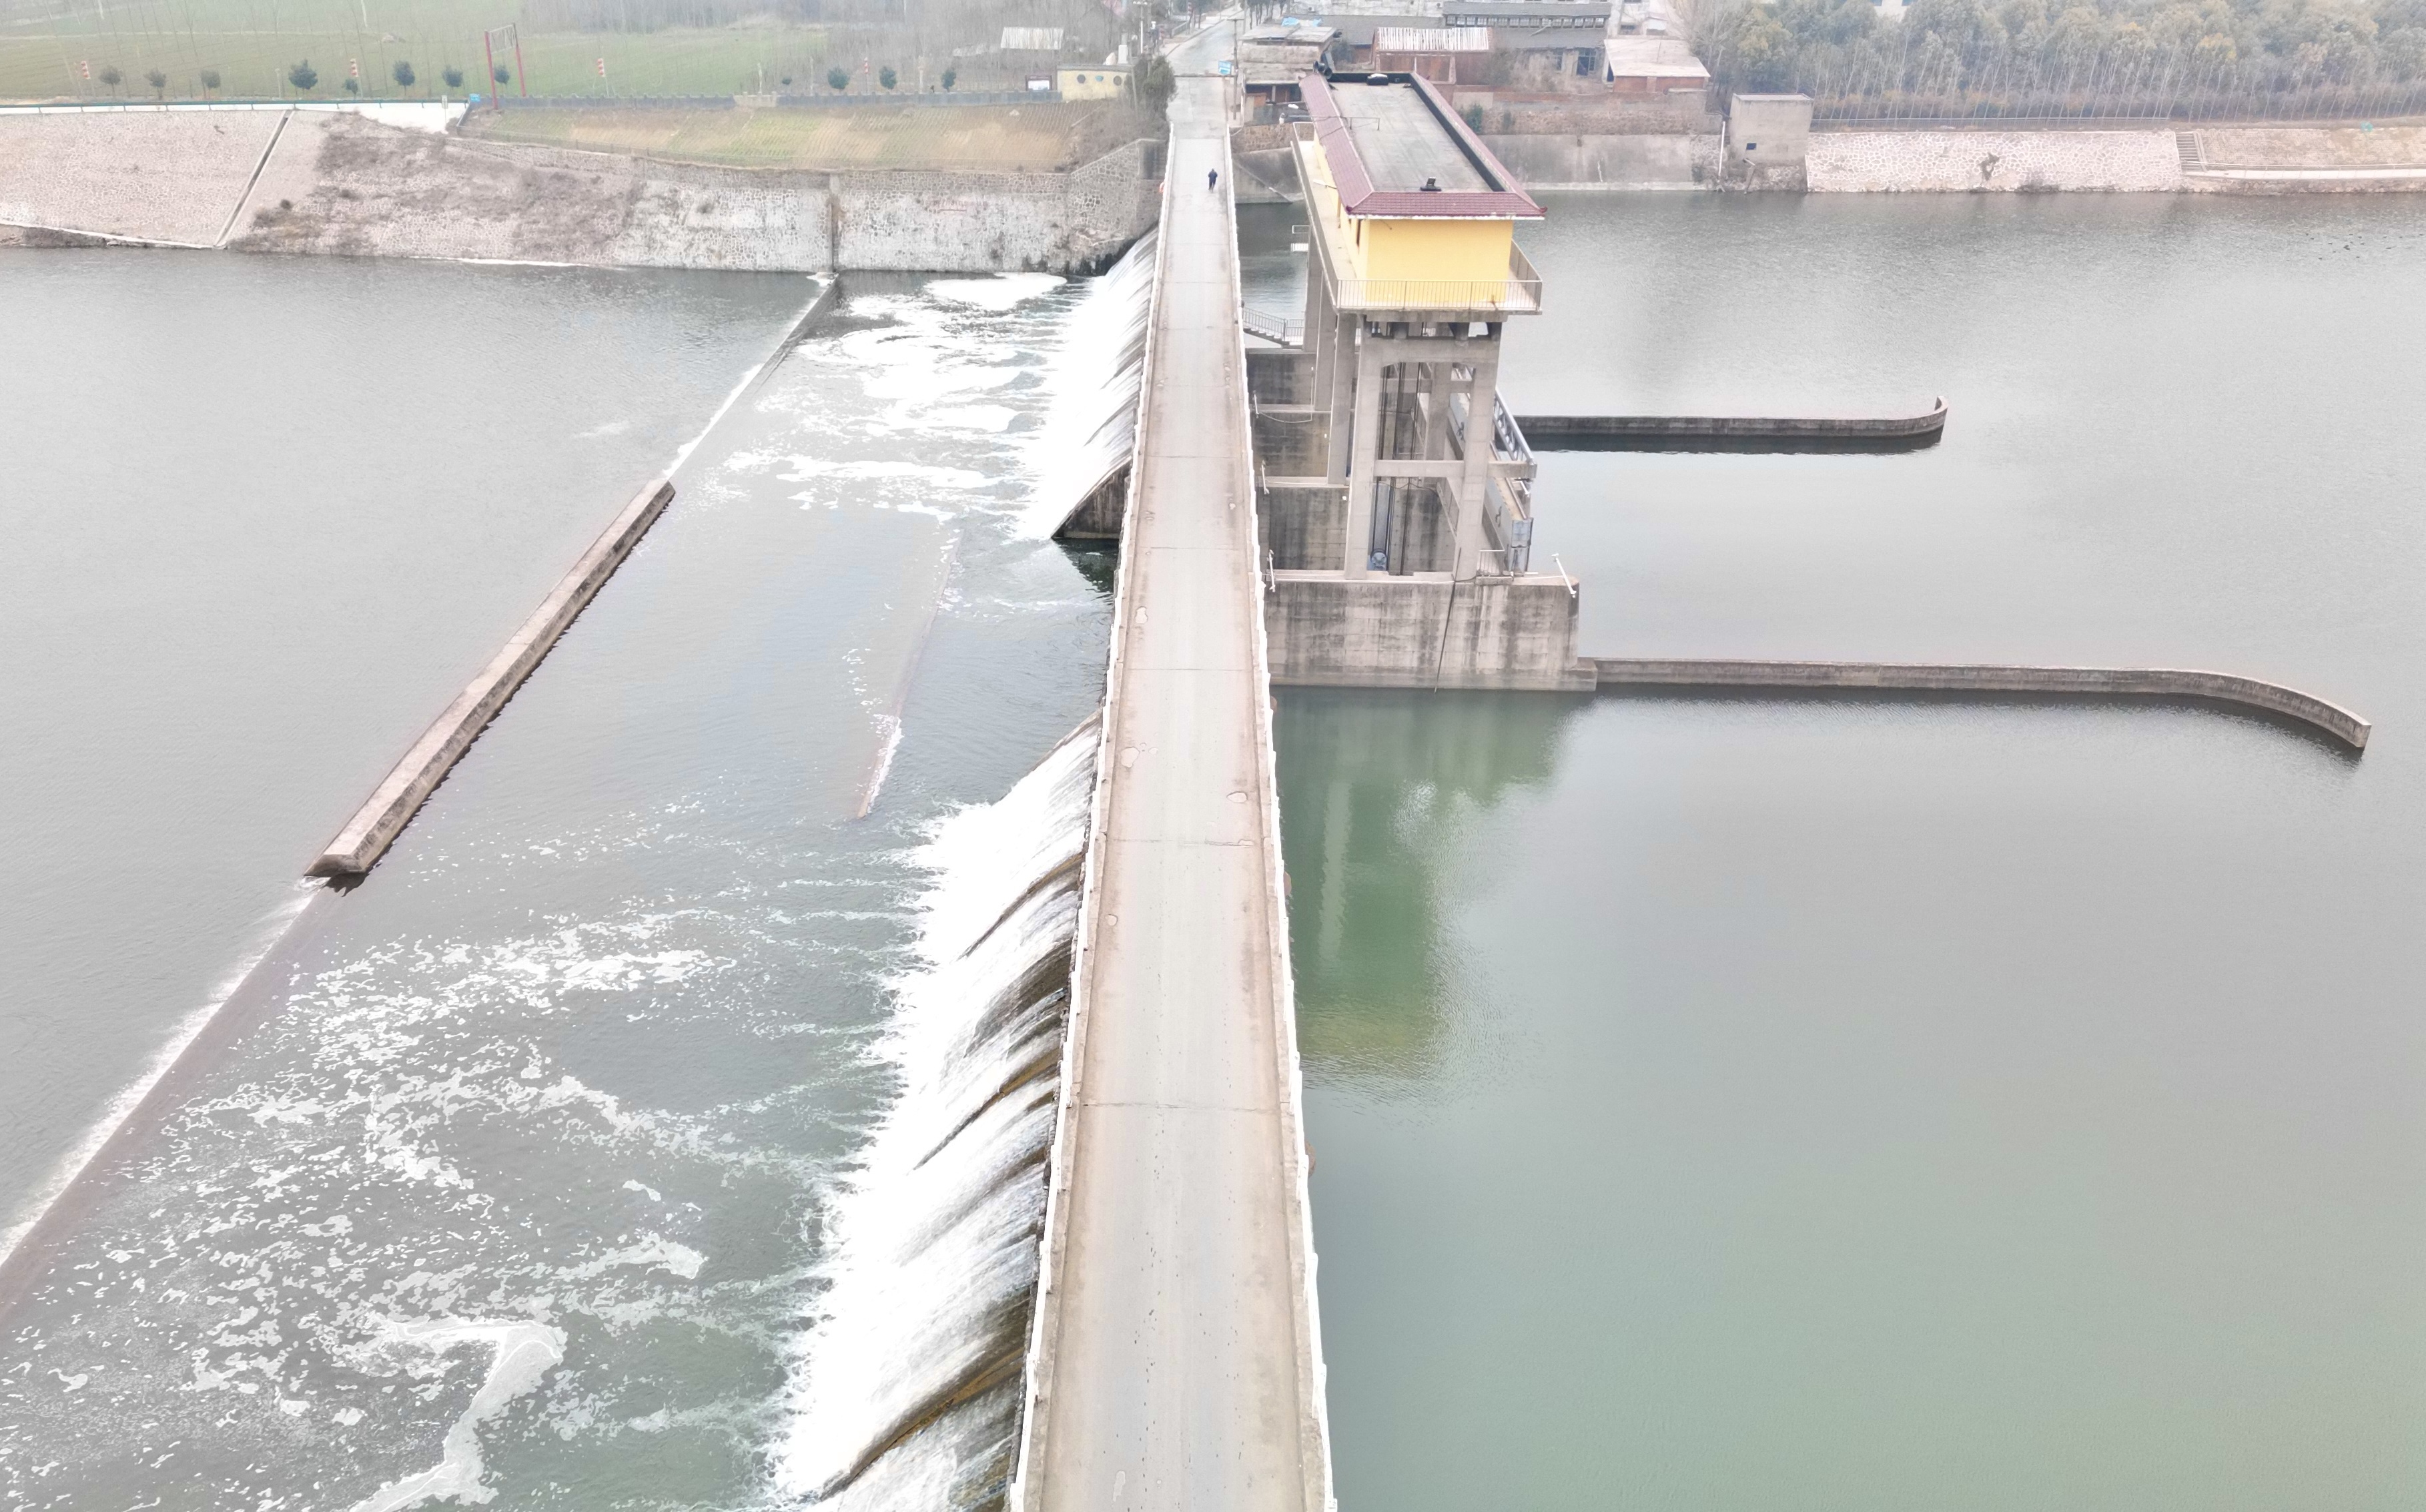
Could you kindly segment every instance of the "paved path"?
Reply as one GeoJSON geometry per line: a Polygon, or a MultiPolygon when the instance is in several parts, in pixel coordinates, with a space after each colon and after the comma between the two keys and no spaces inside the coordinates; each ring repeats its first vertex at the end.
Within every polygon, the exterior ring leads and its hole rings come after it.
{"type": "Polygon", "coordinates": [[[1131,533],[1126,540],[1093,899],[1074,1029],[1075,1087],[1057,1156],[1065,1178],[1050,1223],[1020,1505],[1029,1512],[1322,1511],[1329,1488],[1311,1288],[1263,655],[1224,110],[1228,81],[1189,74],[1210,67],[1203,43],[1182,53],[1163,225],[1163,271],[1131,533]],[[1205,187],[1208,168],[1225,176],[1219,193],[1205,187]]]}

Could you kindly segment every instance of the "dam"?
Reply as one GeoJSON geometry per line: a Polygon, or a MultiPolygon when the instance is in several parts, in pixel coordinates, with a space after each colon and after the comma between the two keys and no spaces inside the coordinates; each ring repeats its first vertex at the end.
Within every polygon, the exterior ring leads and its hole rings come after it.
{"type": "MultiPolygon", "coordinates": [[[[2317,1173],[2399,1174],[2400,1026],[2367,1004],[2405,958],[2358,925],[2406,894],[2363,835],[2415,817],[2376,794],[2403,772],[2401,585],[2358,548],[2383,519],[2331,518],[2339,556],[2203,475],[2145,526],[2068,517],[2125,565],[2030,546],[2007,480],[2049,449],[1998,374],[2061,366],[2023,339],[1946,382],[1966,430],[1927,454],[1829,457],[1532,452],[1516,415],[1824,412],[1845,374],[1817,363],[1787,392],[1722,395],[1745,349],[1692,366],[1751,278],[1684,283],[1712,307],[1675,349],[1564,301],[1615,248],[1648,261],[1692,240],[1676,220],[1551,204],[1522,231],[1546,317],[1446,336],[1334,318],[1395,386],[1316,387],[1320,353],[1247,335],[1237,309],[1258,268],[1230,203],[1219,73],[1184,69],[1159,235],[1092,285],[1037,275],[695,285],[685,309],[713,344],[663,333],[681,383],[568,398],[545,422],[592,507],[462,527],[531,531],[538,572],[447,600],[465,626],[360,740],[313,748],[343,775],[276,836],[289,882],[626,503],[664,512],[349,893],[318,893],[227,1005],[226,1038],[63,1229],[10,1317],[6,1472],[126,1501],[178,1474],[193,1506],[623,1492],[765,1506],[1363,1505],[1584,1504],[1680,1439],[1680,1505],[1865,1472],[1781,1428],[1841,1360],[1885,1358],[1797,1321],[1856,1306],[1945,1401],[1892,1400],[1976,1445],[1996,1407],[2033,1406],[1898,1323],[2003,1316],[1947,1276],[2014,1281],[2039,1315],[2077,1321],[2068,1288],[2152,1286],[2192,1236],[2233,1236],[2287,1264],[2366,1255],[2348,1317],[2392,1316],[2405,1209],[2353,1219],[2317,1173]],[[2030,1186],[2073,1097],[2174,1193],[2118,1276],[2073,1218],[2132,1209],[2132,1188],[2060,1165],[2078,1209],[2030,1186]],[[1131,452],[1113,554],[1047,545],[1034,517],[1103,447],[1131,452]],[[1305,446],[1314,393],[1397,429],[1370,456],[1305,446]],[[1814,1219],[1847,1204],[1932,1256],[1864,1292],[1865,1232],[1814,1219]],[[1604,359],[1623,333],[1700,383],[1618,392],[1604,359]],[[2189,981],[2162,1044],[2112,983],[2168,1004],[2141,930],[2189,981]],[[2253,1077],[2276,1095],[2255,1130],[2183,1091],[2253,1077]],[[2137,1098],[2225,1144],[2236,1178],[2129,1114],[2137,1098]],[[1353,593],[1380,601],[1360,639],[1300,634],[1353,593]],[[2300,568],[2246,600],[2249,532],[2300,568]],[[2198,589],[2147,570],[2163,542],[2196,544],[2198,589]],[[2267,1250],[2266,1218],[2289,1210],[2333,1240],[2267,1250]],[[2367,657],[2341,649],[2340,612],[2391,627],[2367,657]],[[654,407],[687,416],[676,431],[589,433],[654,407]],[[2099,1050],[2075,1077],[2045,1017],[2099,1050]],[[1817,1260],[1832,1291],[1803,1285],[1770,1254],[1817,1260]],[[2005,612],[1947,613],[1938,580],[2005,612]],[[2060,944],[2024,952],[2007,933],[2037,920],[2060,944]],[[1722,560],[1771,596],[1731,602],[1722,560]],[[1796,1197],[1754,1244],[1765,1190],[1796,1197]],[[2301,1098],[2316,1066],[2355,1097],[2301,1098]],[[1469,609],[1521,589],[1542,614],[1469,609]],[[2356,1007],[2318,1008],[2293,966],[2356,1007]],[[1916,922],[1884,943],[1875,899],[1916,922]]],[[[2248,1387],[2231,1319],[2273,1294],[2228,1266],[2181,1297],[2208,1343],[2137,1320],[2121,1343],[2054,1342],[2145,1381],[2189,1357],[2248,1387]]],[[[512,329],[567,365],[602,366],[578,314],[669,297],[647,274],[479,269],[561,314],[512,329]]],[[[1849,284],[1908,237],[1938,278],[1982,255],[1988,233],[1890,207],[1877,236],[1804,226],[1804,252],[1849,284]]],[[[2399,1383],[2386,1349],[2302,1339],[2304,1382],[2354,1359],[2353,1434],[2399,1383]]],[[[1980,1449],[1893,1477],[1898,1505],[2017,1466],[1980,1449]]],[[[1927,355],[1885,341],[1856,398],[1887,415],[1927,355]]],[[[465,268],[406,268],[388,299],[478,300],[465,268]]],[[[514,392],[510,364],[456,374],[463,427],[514,392]]],[[[2145,230],[2123,204],[2071,211],[2048,238],[2145,230]]],[[[2121,478],[2127,444],[2062,410],[2121,478]]],[[[2138,384],[2137,357],[2104,352],[2101,393],[2138,384]]],[[[2204,1400],[2273,1433],[2291,1408],[2204,1400]]],[[[2083,1490],[2117,1471],[2085,1463],[2033,1472],[2083,1490]]],[[[2053,1408],[2018,1415],[2038,1446],[2063,1442],[2053,1408]]],[[[2161,1444],[2144,1485],[2197,1479],[2161,1444]]],[[[2048,337],[2066,358],[2104,350],[2078,326],[2048,337]]],[[[2305,224],[2269,255],[2305,268],[2305,224]]],[[[329,268],[331,312],[366,297],[329,268]]]]}

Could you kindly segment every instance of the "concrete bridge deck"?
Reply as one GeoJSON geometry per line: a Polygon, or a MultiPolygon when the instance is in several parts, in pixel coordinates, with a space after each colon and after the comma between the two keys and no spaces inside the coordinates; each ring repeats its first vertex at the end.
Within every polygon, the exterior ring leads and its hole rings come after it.
{"type": "Polygon", "coordinates": [[[1086,914],[1082,925],[1015,1506],[1032,1512],[1128,1509],[1323,1512],[1330,1496],[1271,752],[1227,130],[1229,80],[1207,76],[1226,24],[1181,54],[1138,462],[1126,526],[1086,914]]]}

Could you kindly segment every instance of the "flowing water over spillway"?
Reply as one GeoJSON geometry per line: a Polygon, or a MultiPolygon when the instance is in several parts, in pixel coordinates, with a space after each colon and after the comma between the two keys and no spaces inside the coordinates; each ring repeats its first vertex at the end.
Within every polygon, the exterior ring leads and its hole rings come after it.
{"type": "Polygon", "coordinates": [[[1057,402],[1040,448],[1043,471],[1027,524],[1034,533],[1050,534],[1089,496],[1126,467],[1134,452],[1156,258],[1156,236],[1149,232],[1106,273],[1073,317],[1066,359],[1056,370],[1057,402]]]}
{"type": "Polygon", "coordinates": [[[994,1501],[1011,1470],[1052,1136],[1087,825],[1095,772],[1097,724],[1090,720],[999,803],[946,819],[915,858],[937,875],[920,908],[919,967],[894,984],[898,1012],[877,1051],[900,1076],[901,1090],[835,1203],[821,1316],[804,1345],[797,1423],[783,1462],[785,1484],[842,1507],[962,1507],[994,1501]]]}
{"type": "MultiPolygon", "coordinates": [[[[230,1006],[244,1031],[81,1211],[61,1259],[7,1321],[0,1345],[0,1501],[11,1505],[399,1509],[450,1497],[505,1507],[772,1506],[869,1465],[847,1497],[913,1484],[978,1505],[998,1488],[1050,1101],[1077,829],[1067,811],[1086,786],[1108,618],[1100,573],[1028,531],[1047,431],[1088,360],[1068,339],[1089,290],[1044,276],[857,279],[685,463],[674,506],[359,889],[315,902],[230,1006]],[[915,1266],[953,1281],[905,1315],[894,1290],[915,1266]]],[[[807,290],[794,280],[749,345],[763,352],[807,290]]],[[[736,362],[689,412],[693,431],[745,365],[736,362]]],[[[405,739],[444,695],[405,711],[405,739]]]]}

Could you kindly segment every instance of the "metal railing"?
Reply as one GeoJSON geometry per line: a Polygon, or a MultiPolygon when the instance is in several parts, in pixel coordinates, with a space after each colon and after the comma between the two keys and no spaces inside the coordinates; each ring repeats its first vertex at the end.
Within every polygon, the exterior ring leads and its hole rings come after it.
{"type": "Polygon", "coordinates": [[[1378,311],[1432,311],[1514,314],[1540,313],[1544,282],[1520,249],[1511,246],[1508,276],[1500,280],[1340,279],[1337,287],[1337,307],[1343,311],[1368,313],[1378,311]]]}
{"type": "Polygon", "coordinates": [[[1304,343],[1305,329],[1302,319],[1292,319],[1283,315],[1245,305],[1242,309],[1242,326],[1247,333],[1285,347],[1302,347],[1304,343]]]}
{"type": "Polygon", "coordinates": [[[1515,418],[1506,408],[1503,397],[1495,394],[1494,442],[1496,458],[1520,463],[1529,467],[1534,463],[1533,456],[1515,418]]]}
{"type": "Polygon", "coordinates": [[[1485,497],[1487,523],[1494,537],[1501,544],[1499,552],[1505,571],[1512,575],[1528,572],[1534,524],[1529,512],[1529,485],[1520,479],[1493,479],[1487,486],[1485,497]]]}
{"type": "MultiPolygon", "coordinates": [[[[1516,419],[1507,409],[1503,396],[1494,394],[1493,462],[1520,466],[1528,478],[1535,467],[1535,459],[1516,419]]],[[[1450,425],[1448,432],[1450,455],[1462,458],[1464,454],[1463,443],[1470,403],[1467,394],[1452,394],[1448,407],[1450,425]]],[[[1471,369],[1460,366],[1452,369],[1454,378],[1470,381],[1471,369]]]]}

